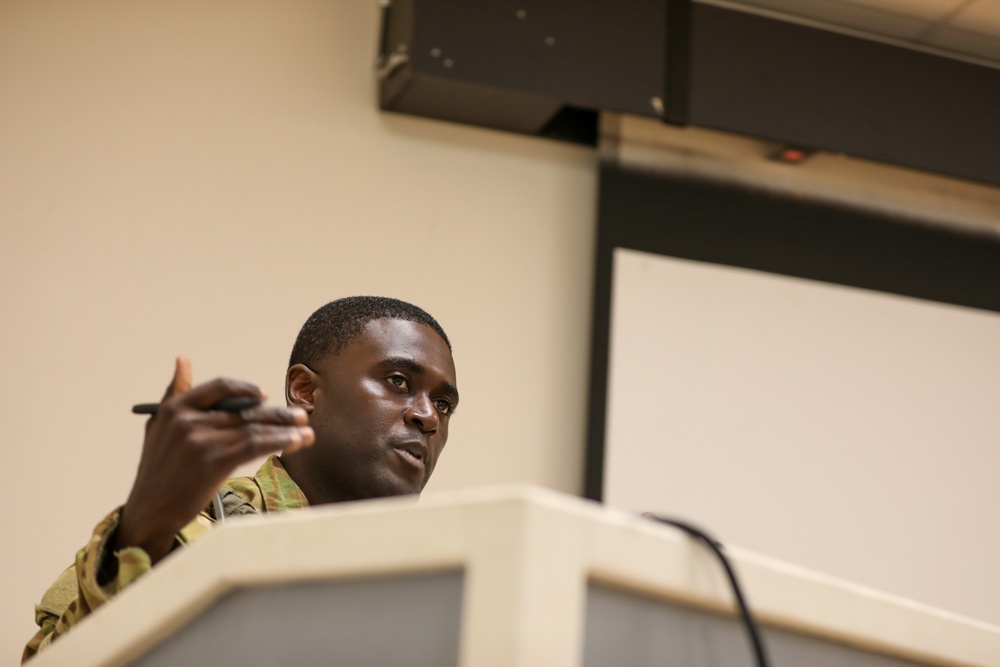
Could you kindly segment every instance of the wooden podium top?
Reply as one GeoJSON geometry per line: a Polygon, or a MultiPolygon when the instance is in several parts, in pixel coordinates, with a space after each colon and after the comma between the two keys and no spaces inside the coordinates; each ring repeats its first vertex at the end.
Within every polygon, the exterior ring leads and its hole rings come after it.
{"type": "MultiPolygon", "coordinates": [[[[435,495],[419,499],[384,499],[231,520],[187,549],[174,553],[151,573],[30,662],[35,667],[73,664],[78,667],[161,664],[144,659],[234,591],[313,582],[359,581],[428,573],[461,573],[457,661],[462,667],[517,666],[574,667],[599,663],[585,655],[590,624],[588,597],[595,586],[715,617],[734,615],[733,597],[720,565],[707,549],[672,528],[588,501],[536,488],[517,485],[435,495]]],[[[728,546],[727,551],[742,582],[751,607],[767,633],[800,635],[876,656],[870,664],[1000,666],[1000,628],[921,605],[728,546]]],[[[266,636],[274,628],[256,627],[253,634],[266,636]]],[[[752,664],[748,646],[746,657],[732,664],[752,664]]]]}

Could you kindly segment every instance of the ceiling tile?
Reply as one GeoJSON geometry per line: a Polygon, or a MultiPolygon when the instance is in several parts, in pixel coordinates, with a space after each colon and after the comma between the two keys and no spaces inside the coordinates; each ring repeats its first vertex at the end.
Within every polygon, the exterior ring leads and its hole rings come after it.
{"type": "Polygon", "coordinates": [[[966,55],[991,61],[996,65],[1000,66],[1000,37],[970,30],[965,30],[953,27],[948,24],[935,29],[923,42],[928,45],[966,55]]]}
{"type": "Polygon", "coordinates": [[[730,6],[769,11],[814,22],[834,28],[839,27],[943,50],[1000,65],[1000,0],[704,0],[730,6]]]}
{"type": "Polygon", "coordinates": [[[864,5],[871,9],[875,9],[896,14],[909,16],[933,22],[942,21],[968,3],[970,0],[839,0],[845,4],[851,4],[864,5]]]}
{"type": "Polygon", "coordinates": [[[974,0],[948,22],[954,28],[991,35],[1000,41],[1000,0],[974,0]]]}
{"type": "MultiPolygon", "coordinates": [[[[836,26],[897,39],[910,40],[922,35],[946,13],[941,11],[933,12],[920,11],[911,14],[906,11],[887,11],[875,5],[880,2],[892,5],[900,4],[892,0],[871,0],[870,4],[840,0],[739,0],[732,5],[770,10],[832,26],[836,26]]],[[[941,0],[914,0],[915,6],[923,11],[923,5],[934,2],[940,6],[941,0]]]]}

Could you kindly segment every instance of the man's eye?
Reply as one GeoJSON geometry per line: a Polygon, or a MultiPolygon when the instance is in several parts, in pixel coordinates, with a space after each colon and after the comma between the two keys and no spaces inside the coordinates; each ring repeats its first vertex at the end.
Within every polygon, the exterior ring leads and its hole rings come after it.
{"type": "Polygon", "coordinates": [[[389,382],[395,386],[404,389],[405,389],[409,386],[405,377],[400,375],[393,375],[388,378],[389,382]]]}
{"type": "Polygon", "coordinates": [[[451,402],[443,399],[435,400],[435,406],[437,410],[443,414],[450,415],[453,411],[454,408],[451,402]]]}

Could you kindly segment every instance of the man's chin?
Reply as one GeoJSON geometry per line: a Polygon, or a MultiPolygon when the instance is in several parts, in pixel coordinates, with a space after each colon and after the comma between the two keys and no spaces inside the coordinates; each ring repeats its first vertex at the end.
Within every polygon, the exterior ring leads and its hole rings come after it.
{"type": "Polygon", "coordinates": [[[386,475],[380,476],[376,484],[370,490],[369,498],[391,497],[402,496],[415,496],[419,495],[423,487],[423,482],[400,476],[391,473],[386,475]]]}

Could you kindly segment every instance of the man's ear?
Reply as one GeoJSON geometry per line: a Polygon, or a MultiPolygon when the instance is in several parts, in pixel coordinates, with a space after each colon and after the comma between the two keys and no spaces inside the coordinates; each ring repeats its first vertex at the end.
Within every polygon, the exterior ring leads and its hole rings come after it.
{"type": "Polygon", "coordinates": [[[315,396],[319,381],[319,376],[313,371],[303,364],[295,364],[288,368],[286,375],[285,390],[286,403],[289,407],[294,406],[302,407],[308,413],[313,412],[315,396]]]}

